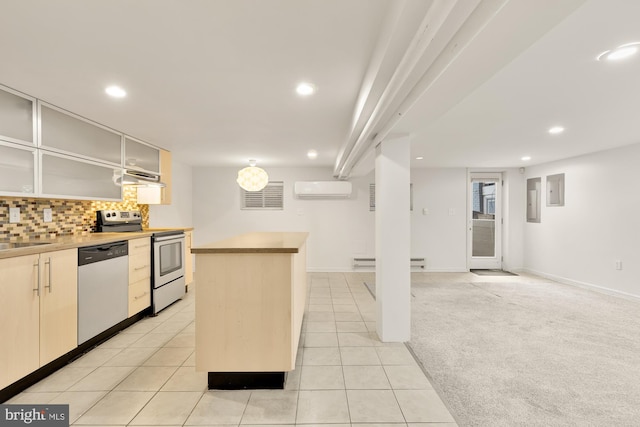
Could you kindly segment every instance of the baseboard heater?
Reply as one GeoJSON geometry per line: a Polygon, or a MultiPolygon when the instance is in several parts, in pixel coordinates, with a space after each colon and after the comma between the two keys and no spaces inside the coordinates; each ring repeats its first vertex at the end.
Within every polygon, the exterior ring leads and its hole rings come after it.
{"type": "MultiPolygon", "coordinates": [[[[353,258],[353,268],[364,267],[375,267],[375,258],[353,258]]],[[[410,263],[411,267],[418,267],[424,270],[425,266],[425,258],[410,258],[410,263]]]]}

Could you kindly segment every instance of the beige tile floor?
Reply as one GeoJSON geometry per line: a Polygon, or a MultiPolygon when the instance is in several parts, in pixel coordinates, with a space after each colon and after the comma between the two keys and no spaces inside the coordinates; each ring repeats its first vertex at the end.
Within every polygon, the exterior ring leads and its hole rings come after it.
{"type": "Polygon", "coordinates": [[[145,318],[12,399],[8,403],[69,404],[72,426],[195,426],[304,425],[331,424],[335,427],[354,425],[452,427],[457,424],[406,347],[398,343],[381,343],[375,332],[375,302],[363,283],[367,275],[352,273],[310,273],[308,300],[296,369],[290,373],[285,390],[207,391],[206,372],[195,372],[194,351],[195,342],[194,313],[195,288],[185,298],[154,317],[145,318]]]}

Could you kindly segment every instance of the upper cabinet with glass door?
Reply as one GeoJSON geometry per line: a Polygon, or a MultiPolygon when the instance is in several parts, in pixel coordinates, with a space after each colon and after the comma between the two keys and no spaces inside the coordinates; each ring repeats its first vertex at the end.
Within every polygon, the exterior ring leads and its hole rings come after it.
{"type": "Polygon", "coordinates": [[[40,148],[65,154],[76,155],[90,159],[115,165],[122,165],[122,135],[108,128],[73,114],[69,113],[50,105],[39,102],[40,114],[40,148]]]}
{"type": "Polygon", "coordinates": [[[158,174],[160,173],[160,150],[157,148],[138,140],[137,140],[125,135],[125,146],[124,169],[134,169],[152,172],[158,174]]]}
{"type": "Polygon", "coordinates": [[[34,146],[35,144],[36,125],[35,116],[35,98],[30,97],[0,85],[0,140],[27,145],[34,146]]]}
{"type": "Polygon", "coordinates": [[[36,194],[36,147],[28,147],[0,141],[0,195],[20,197],[33,196],[36,194]]]}

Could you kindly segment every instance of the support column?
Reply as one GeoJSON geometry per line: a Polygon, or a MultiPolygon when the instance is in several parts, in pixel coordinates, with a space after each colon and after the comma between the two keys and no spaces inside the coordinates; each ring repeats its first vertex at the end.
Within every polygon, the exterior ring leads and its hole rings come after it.
{"type": "Polygon", "coordinates": [[[410,302],[410,173],[410,137],[404,136],[396,139],[384,140],[376,149],[375,174],[375,188],[376,274],[377,334],[383,342],[404,342],[410,340],[410,302]]]}

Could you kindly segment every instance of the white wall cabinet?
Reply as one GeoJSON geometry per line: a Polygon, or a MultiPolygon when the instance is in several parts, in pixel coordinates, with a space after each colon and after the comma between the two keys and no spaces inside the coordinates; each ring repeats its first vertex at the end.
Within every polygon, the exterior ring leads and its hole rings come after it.
{"type": "Polygon", "coordinates": [[[147,171],[159,174],[160,172],[160,151],[159,149],[141,141],[125,135],[125,144],[124,167],[128,169],[135,169],[147,171]]]}
{"type": "Polygon", "coordinates": [[[122,199],[122,187],[115,182],[122,170],[118,167],[113,167],[68,156],[40,151],[41,185],[41,196],[53,198],[65,198],[99,200],[112,200],[117,201],[122,199]]]}
{"type": "Polygon", "coordinates": [[[75,348],[77,343],[77,249],[66,250],[4,259],[0,260],[0,301],[9,301],[0,312],[0,341],[12,344],[0,346],[0,390],[75,348]]]}
{"type": "Polygon", "coordinates": [[[36,100],[23,94],[2,86],[0,86],[0,139],[6,141],[35,146],[36,125],[35,116],[35,111],[36,100]]]}
{"type": "Polygon", "coordinates": [[[145,142],[131,137],[77,115],[0,85],[0,196],[18,197],[22,196],[71,199],[122,201],[122,189],[118,179],[122,174],[124,168],[160,174],[162,172],[164,180],[168,180],[168,187],[158,190],[160,194],[155,203],[171,204],[171,158],[170,153],[145,142]]]}
{"type": "Polygon", "coordinates": [[[90,159],[117,165],[122,165],[122,134],[116,132],[98,124],[43,103],[39,103],[40,113],[40,148],[72,155],[79,155],[90,159]]]}
{"type": "Polygon", "coordinates": [[[37,161],[36,149],[0,141],[0,194],[19,196],[34,196],[36,193],[36,159],[37,161]]]}

